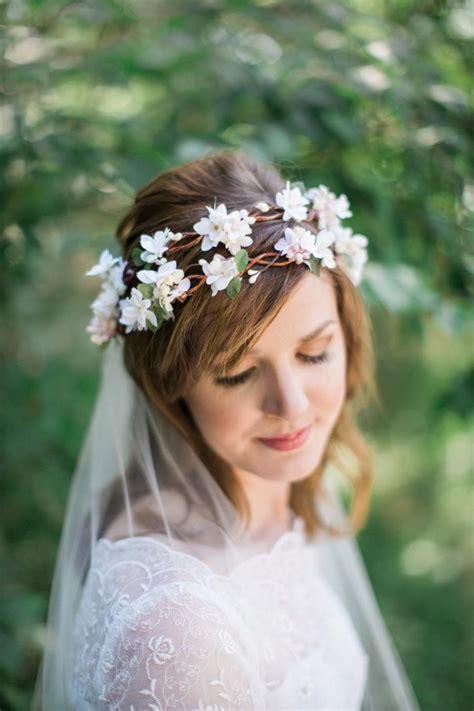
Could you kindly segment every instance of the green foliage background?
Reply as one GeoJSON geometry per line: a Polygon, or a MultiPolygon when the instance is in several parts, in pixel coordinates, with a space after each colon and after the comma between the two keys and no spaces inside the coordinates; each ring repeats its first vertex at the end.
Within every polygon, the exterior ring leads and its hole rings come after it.
{"type": "Polygon", "coordinates": [[[453,711],[471,708],[474,700],[472,631],[473,559],[472,412],[472,328],[467,309],[472,302],[474,183],[472,172],[472,46],[474,15],[473,3],[426,0],[312,0],[218,0],[161,2],[152,0],[15,0],[3,3],[4,99],[0,112],[2,227],[0,247],[2,430],[0,565],[0,705],[2,709],[28,709],[41,648],[51,577],[71,474],[94,401],[101,358],[84,333],[97,285],[82,277],[104,246],[113,247],[113,230],[139,188],[164,169],[224,147],[237,147],[276,163],[289,178],[350,195],[354,229],[368,236],[370,263],[363,291],[374,321],[381,406],[367,412],[363,424],[376,452],[376,478],[370,519],[359,540],[378,600],[423,709],[453,711]]]}

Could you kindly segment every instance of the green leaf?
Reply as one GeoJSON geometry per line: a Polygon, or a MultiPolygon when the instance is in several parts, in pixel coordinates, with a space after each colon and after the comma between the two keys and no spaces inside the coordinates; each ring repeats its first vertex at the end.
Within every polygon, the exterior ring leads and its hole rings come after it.
{"type": "Polygon", "coordinates": [[[312,273],[313,273],[318,276],[319,276],[320,272],[321,261],[312,255],[310,257],[309,263],[309,267],[312,273]]]}
{"type": "Polygon", "coordinates": [[[234,277],[230,282],[227,287],[226,290],[227,295],[232,299],[236,297],[240,291],[241,287],[241,279],[238,277],[234,277]]]}
{"type": "Polygon", "coordinates": [[[171,317],[170,316],[160,304],[157,300],[152,306],[151,310],[154,312],[157,318],[158,324],[158,328],[163,322],[164,321],[171,317]]]}
{"type": "Polygon", "coordinates": [[[132,255],[131,256],[132,260],[136,266],[142,266],[146,263],[141,259],[141,254],[143,250],[141,248],[137,247],[132,251],[132,255]]]}
{"type": "Polygon", "coordinates": [[[153,285],[149,284],[146,284],[140,283],[137,288],[142,294],[144,298],[151,299],[153,296],[153,285]]]}
{"type": "Polygon", "coordinates": [[[249,260],[248,254],[246,250],[242,248],[237,253],[234,258],[239,272],[242,271],[247,264],[249,260]]]}

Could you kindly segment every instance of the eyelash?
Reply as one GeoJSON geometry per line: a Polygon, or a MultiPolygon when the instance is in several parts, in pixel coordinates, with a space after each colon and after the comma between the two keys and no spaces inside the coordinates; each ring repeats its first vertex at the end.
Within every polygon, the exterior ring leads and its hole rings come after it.
{"type": "MultiPolygon", "coordinates": [[[[224,378],[216,378],[217,383],[226,387],[232,387],[244,383],[250,377],[252,370],[248,370],[241,374],[224,378]]],[[[324,352],[315,356],[311,356],[302,354],[300,356],[304,362],[315,364],[319,364],[323,362],[327,362],[329,359],[328,352],[324,350],[324,352]]]]}

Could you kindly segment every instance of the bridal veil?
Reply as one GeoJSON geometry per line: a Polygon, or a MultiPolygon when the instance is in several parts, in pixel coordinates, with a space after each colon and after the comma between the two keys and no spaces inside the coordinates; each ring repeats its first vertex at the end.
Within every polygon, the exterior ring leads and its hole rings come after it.
{"type": "MultiPolygon", "coordinates": [[[[53,711],[74,708],[70,693],[73,673],[73,627],[97,542],[103,539],[116,541],[143,536],[152,536],[166,546],[166,550],[182,552],[202,562],[215,574],[230,577],[236,567],[262,550],[243,528],[236,510],[192,448],[169,422],[152,405],[127,372],[123,360],[123,342],[115,338],[104,349],[101,385],[73,478],[51,592],[44,652],[36,686],[33,710],[53,711]]],[[[381,616],[356,542],[350,535],[337,538],[327,536],[314,539],[325,577],[339,597],[349,614],[369,659],[369,673],[362,708],[366,711],[416,711],[418,707],[402,665],[381,616]]],[[[326,502],[316,501],[327,521],[337,525],[345,515],[338,495],[329,482],[326,487],[326,502]]]]}

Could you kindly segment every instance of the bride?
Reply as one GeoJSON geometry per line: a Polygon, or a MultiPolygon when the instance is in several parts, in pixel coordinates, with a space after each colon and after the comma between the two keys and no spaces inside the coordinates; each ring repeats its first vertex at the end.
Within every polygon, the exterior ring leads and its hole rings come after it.
{"type": "Polygon", "coordinates": [[[92,341],[104,350],[101,388],[72,483],[49,605],[47,637],[33,704],[33,709],[110,709],[137,710],[196,709],[200,711],[304,709],[334,711],[418,709],[411,687],[381,617],[354,536],[365,523],[370,495],[372,456],[353,418],[364,394],[374,392],[370,325],[358,290],[367,256],[367,239],[342,223],[352,215],[346,195],[336,196],[323,185],[307,190],[302,183],[285,182],[274,167],[230,150],[166,171],[137,193],[135,203],[116,229],[123,257],[105,251],[86,275],[102,280],[88,329],[92,341]],[[346,475],[353,492],[349,514],[339,501],[333,470],[346,475]]]}

